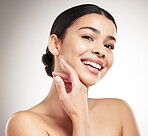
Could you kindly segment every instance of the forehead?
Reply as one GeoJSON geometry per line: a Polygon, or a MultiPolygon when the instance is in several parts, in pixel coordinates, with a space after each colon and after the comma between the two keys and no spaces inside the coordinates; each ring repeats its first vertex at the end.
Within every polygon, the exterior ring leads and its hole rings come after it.
{"type": "Polygon", "coordinates": [[[87,26],[95,28],[101,32],[103,34],[115,36],[116,34],[116,30],[115,26],[113,22],[107,18],[105,16],[94,13],[90,13],[92,14],[88,14],[81,17],[74,21],[74,23],[66,30],[70,31],[74,31],[78,30],[81,27],[85,27],[87,26]]]}

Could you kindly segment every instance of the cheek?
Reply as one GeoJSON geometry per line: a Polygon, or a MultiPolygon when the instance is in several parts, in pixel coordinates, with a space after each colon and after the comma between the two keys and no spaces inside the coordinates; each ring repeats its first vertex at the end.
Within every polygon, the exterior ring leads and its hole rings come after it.
{"type": "Polygon", "coordinates": [[[79,56],[88,51],[89,47],[83,43],[79,40],[75,39],[76,40],[70,40],[66,42],[62,45],[61,52],[61,53],[66,55],[68,57],[74,57],[74,55],[75,55],[79,56]]]}
{"type": "Polygon", "coordinates": [[[76,43],[78,44],[74,47],[74,51],[80,55],[81,55],[88,51],[89,48],[85,45],[81,43],[76,43]]]}
{"type": "Polygon", "coordinates": [[[112,52],[108,54],[107,57],[108,66],[109,68],[113,65],[114,59],[114,54],[112,52]]]}

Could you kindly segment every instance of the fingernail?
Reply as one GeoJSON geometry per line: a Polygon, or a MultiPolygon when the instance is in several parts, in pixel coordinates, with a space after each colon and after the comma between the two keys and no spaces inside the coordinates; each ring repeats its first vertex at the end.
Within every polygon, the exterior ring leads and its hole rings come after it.
{"type": "Polygon", "coordinates": [[[56,74],[55,71],[54,73],[53,71],[52,74],[55,78],[56,74]]]}
{"type": "Polygon", "coordinates": [[[56,76],[55,79],[56,82],[60,82],[61,80],[62,79],[58,76],[56,76]]]}
{"type": "Polygon", "coordinates": [[[52,72],[53,77],[54,76],[54,72],[52,72]]]}

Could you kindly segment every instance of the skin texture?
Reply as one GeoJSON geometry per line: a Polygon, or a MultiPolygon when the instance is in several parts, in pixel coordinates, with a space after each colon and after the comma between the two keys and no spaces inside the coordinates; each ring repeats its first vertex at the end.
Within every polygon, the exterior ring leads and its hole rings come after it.
{"type": "Polygon", "coordinates": [[[22,111],[14,114],[9,120],[6,127],[6,136],[48,136],[90,136],[140,136],[133,113],[127,103],[122,100],[118,99],[92,99],[88,98],[88,91],[89,87],[97,83],[107,72],[113,64],[113,51],[105,45],[110,45],[115,47],[115,41],[107,37],[109,36],[116,37],[116,30],[114,24],[110,20],[105,17],[101,15],[95,14],[88,14],[77,19],[72,26],[67,29],[66,34],[63,41],[59,40],[55,35],[51,35],[49,39],[48,46],[49,49],[55,58],[55,69],[54,69],[52,86],[48,95],[42,102],[30,109],[26,111],[22,111]],[[89,71],[80,60],[87,57],[102,61],[104,64],[104,68],[101,72],[101,74],[96,74],[89,71]],[[98,30],[97,33],[89,29],[79,29],[83,27],[92,27],[98,30]]]}
{"type": "MultiPolygon", "coordinates": [[[[55,65],[59,64],[61,59],[63,58],[66,62],[74,68],[78,75],[80,79],[85,85],[87,87],[88,87],[97,83],[99,78],[98,75],[90,73],[88,75],[88,71],[84,69],[84,67],[81,61],[79,61],[83,58],[91,57],[90,58],[98,59],[104,63],[105,67],[102,72],[102,76],[100,77],[103,77],[112,65],[113,63],[113,51],[107,48],[104,48],[104,44],[111,44],[115,45],[115,42],[112,40],[109,41],[106,37],[110,35],[115,37],[116,36],[116,32],[114,24],[109,20],[105,17],[100,15],[94,14],[90,14],[82,17],[84,17],[85,18],[81,18],[76,21],[75,22],[71,27],[70,26],[66,32],[66,36],[62,42],[62,46],[61,47],[58,43],[60,55],[55,61],[55,65]],[[85,26],[91,26],[94,28],[98,29],[101,33],[102,34],[98,34],[92,31],[93,30],[85,29],[79,30],[79,28],[83,27],[87,27],[85,26]],[[93,41],[81,37],[86,35],[93,37],[93,41]],[[98,18],[96,17],[101,17],[102,22],[98,22],[98,18]],[[101,56],[106,55],[105,59],[104,60],[101,56]],[[98,55],[94,53],[98,52],[102,55],[98,55]]],[[[63,71],[61,67],[63,66],[61,64],[60,66],[55,68],[55,72],[63,71]]],[[[50,45],[49,48],[50,50],[50,45]]]]}

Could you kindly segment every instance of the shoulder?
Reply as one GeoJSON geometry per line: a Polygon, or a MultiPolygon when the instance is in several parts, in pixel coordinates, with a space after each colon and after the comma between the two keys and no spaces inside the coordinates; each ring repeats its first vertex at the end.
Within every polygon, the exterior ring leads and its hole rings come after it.
{"type": "Polygon", "coordinates": [[[90,101],[91,105],[95,106],[97,108],[98,105],[99,107],[102,106],[110,108],[118,109],[118,108],[122,109],[123,108],[131,109],[128,103],[121,99],[114,98],[110,98],[96,99],[91,99],[90,97],[90,101]]]}
{"type": "Polygon", "coordinates": [[[94,108],[94,109],[99,111],[100,109],[105,111],[111,114],[118,115],[117,117],[121,118],[125,117],[126,118],[129,116],[133,116],[133,113],[131,108],[128,103],[123,100],[115,98],[105,98],[103,99],[92,99],[91,102],[92,100],[92,104],[94,108]]]}
{"type": "Polygon", "coordinates": [[[138,128],[137,123],[132,110],[128,103],[123,100],[119,99],[111,98],[106,98],[104,99],[95,99],[91,101],[93,101],[93,105],[95,105],[94,107],[95,111],[100,112],[98,111],[103,110],[104,112],[104,114],[110,114],[110,116],[116,120],[116,119],[120,121],[122,127],[123,135],[124,136],[140,136],[138,128]]]}
{"type": "Polygon", "coordinates": [[[130,109],[129,105],[128,104],[128,103],[123,100],[115,98],[104,98],[102,99],[91,99],[89,100],[91,104],[89,104],[93,107],[98,109],[101,105],[102,108],[107,108],[111,109],[112,107],[112,110],[117,110],[125,108],[130,109]]]}
{"type": "Polygon", "coordinates": [[[47,136],[47,134],[45,130],[41,127],[38,119],[36,118],[39,118],[38,115],[35,114],[31,112],[27,111],[20,111],[22,112],[18,112],[12,115],[8,121],[6,127],[6,136],[12,136],[29,135],[27,136],[34,135],[38,136],[40,135],[47,136]]]}

